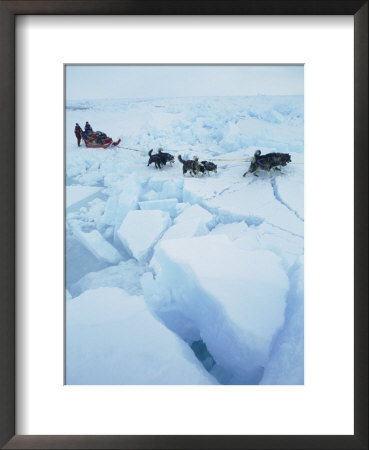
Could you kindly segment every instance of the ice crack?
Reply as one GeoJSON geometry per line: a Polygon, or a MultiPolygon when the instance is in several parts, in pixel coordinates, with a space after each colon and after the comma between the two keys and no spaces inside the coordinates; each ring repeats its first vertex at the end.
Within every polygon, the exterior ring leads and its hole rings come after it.
{"type": "Polygon", "coordinates": [[[279,193],[275,179],[274,177],[272,180],[271,178],[271,185],[273,189],[274,196],[276,199],[278,201],[290,211],[300,220],[304,223],[304,219],[299,215],[297,211],[293,209],[290,205],[283,200],[279,193]]]}
{"type": "Polygon", "coordinates": [[[287,229],[277,225],[271,222],[267,221],[265,221],[265,223],[280,230],[288,233],[292,235],[293,236],[303,239],[303,235],[298,234],[291,231],[287,229]]]}

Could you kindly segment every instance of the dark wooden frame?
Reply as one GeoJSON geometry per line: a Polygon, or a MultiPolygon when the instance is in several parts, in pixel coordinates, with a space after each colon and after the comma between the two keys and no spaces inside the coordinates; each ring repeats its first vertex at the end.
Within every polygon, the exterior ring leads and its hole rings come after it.
{"type": "Polygon", "coordinates": [[[368,449],[368,242],[368,0],[65,0],[26,0],[0,1],[0,143],[1,153],[0,176],[0,199],[2,207],[0,218],[0,291],[1,295],[0,308],[0,445],[8,449],[73,449],[221,449],[368,449]],[[355,277],[354,296],[355,308],[354,419],[354,435],[346,436],[153,436],[15,436],[15,255],[15,41],[15,16],[21,14],[87,14],[207,14],[226,15],[230,14],[289,15],[325,14],[336,15],[346,14],[354,16],[355,61],[355,132],[355,183],[355,222],[354,263],[355,277]]]}

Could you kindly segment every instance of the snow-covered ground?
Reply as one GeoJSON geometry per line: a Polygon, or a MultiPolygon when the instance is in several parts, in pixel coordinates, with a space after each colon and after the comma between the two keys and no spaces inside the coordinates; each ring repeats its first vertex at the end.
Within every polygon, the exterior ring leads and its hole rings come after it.
{"type": "Polygon", "coordinates": [[[304,384],[304,302],[303,275],[304,203],[304,109],[302,96],[257,96],[253,97],[211,97],[125,100],[67,101],[66,122],[66,276],[67,384],[304,384]],[[273,151],[290,153],[293,162],[269,178],[265,171],[241,177],[250,164],[244,160],[251,157],[257,148],[266,153],[273,151]],[[97,149],[78,148],[73,130],[76,121],[83,127],[87,119],[95,129],[122,140],[119,148],[97,149]],[[185,160],[196,156],[218,164],[218,172],[194,177],[182,175],[182,165],[177,158],[180,153],[185,160]],[[161,148],[177,157],[172,167],[168,164],[161,170],[148,165],[148,150],[161,148]]]}

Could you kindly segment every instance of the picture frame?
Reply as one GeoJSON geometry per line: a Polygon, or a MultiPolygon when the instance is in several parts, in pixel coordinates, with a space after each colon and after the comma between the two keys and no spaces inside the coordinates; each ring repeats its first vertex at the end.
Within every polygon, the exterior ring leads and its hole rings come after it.
{"type": "Polygon", "coordinates": [[[289,0],[276,1],[270,0],[217,2],[204,1],[168,2],[161,0],[155,2],[118,0],[106,1],[101,0],[63,1],[55,0],[33,1],[0,1],[0,95],[2,108],[0,112],[0,131],[2,138],[1,190],[0,194],[5,206],[1,219],[0,247],[3,254],[0,264],[1,275],[0,332],[1,365],[0,378],[0,444],[6,448],[210,448],[240,448],[279,449],[290,448],[355,449],[368,448],[368,309],[367,305],[368,287],[368,178],[367,173],[368,155],[368,2],[361,0],[323,0],[318,2],[289,0]],[[355,431],[353,436],[208,436],[15,436],[15,302],[16,286],[20,281],[15,278],[16,251],[15,176],[16,155],[15,150],[15,15],[42,14],[68,15],[75,14],[86,14],[86,3],[90,14],[143,14],[154,15],[163,14],[268,15],[337,15],[354,15],[355,50],[355,126],[354,130],[355,140],[355,197],[354,201],[355,215],[355,284],[354,288],[355,304],[355,361],[354,365],[355,375],[355,431]]]}

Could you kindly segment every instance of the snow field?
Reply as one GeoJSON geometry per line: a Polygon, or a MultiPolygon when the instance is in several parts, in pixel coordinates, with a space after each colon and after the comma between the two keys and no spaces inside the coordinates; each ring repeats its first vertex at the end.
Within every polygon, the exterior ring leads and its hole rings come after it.
{"type": "Polygon", "coordinates": [[[74,272],[67,277],[68,309],[67,321],[73,323],[67,348],[68,384],[134,384],[302,384],[304,379],[303,340],[303,241],[304,229],[303,190],[303,97],[274,97],[258,96],[246,98],[103,100],[92,102],[72,102],[67,105],[66,168],[67,198],[67,272],[74,272]],[[121,147],[140,149],[134,152],[125,148],[99,149],[77,148],[73,130],[75,122],[84,123],[84,119],[115,139],[122,138],[121,147]],[[251,157],[257,148],[264,153],[275,151],[290,152],[292,162],[270,178],[265,172],[241,177],[250,164],[244,160],[251,157]],[[200,160],[214,161],[218,166],[218,174],[183,176],[178,154],[187,159],[198,155],[200,160]],[[160,170],[148,165],[148,150],[161,147],[176,157],[172,167],[168,164],[160,170]],[[97,318],[99,322],[82,325],[84,316],[97,318]],[[152,346],[147,344],[142,327],[152,339],[152,346]],[[172,357],[178,364],[178,371],[168,362],[172,357]],[[114,311],[114,324],[105,309],[114,311]],[[159,355],[160,346],[167,351],[167,355],[159,355]]]}

